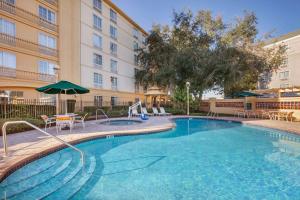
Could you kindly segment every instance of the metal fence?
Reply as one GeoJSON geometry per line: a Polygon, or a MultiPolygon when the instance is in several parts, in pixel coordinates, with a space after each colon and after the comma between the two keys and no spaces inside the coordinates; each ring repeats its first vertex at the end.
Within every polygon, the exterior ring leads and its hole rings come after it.
{"type": "Polygon", "coordinates": [[[67,111],[68,113],[79,112],[88,112],[92,114],[95,114],[97,108],[102,108],[106,110],[122,110],[124,111],[128,109],[128,106],[132,105],[133,101],[125,101],[119,100],[114,102],[110,101],[103,101],[99,102],[91,101],[60,100],[57,105],[56,100],[52,99],[45,99],[47,100],[41,99],[15,99],[10,101],[6,100],[0,100],[0,119],[19,118],[40,118],[41,115],[46,115],[51,116],[56,114],[56,112],[60,113],[64,113],[67,111]],[[55,108],[58,106],[58,109],[55,108]]]}

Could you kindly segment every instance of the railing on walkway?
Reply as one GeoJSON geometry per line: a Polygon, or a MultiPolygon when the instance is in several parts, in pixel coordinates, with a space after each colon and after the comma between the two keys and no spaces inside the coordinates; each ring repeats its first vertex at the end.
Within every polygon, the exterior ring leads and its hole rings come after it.
{"type": "MultiPolygon", "coordinates": [[[[15,6],[15,5],[8,3],[3,0],[0,0],[0,11],[6,12],[10,14],[15,15],[30,22],[43,27],[51,30],[57,32],[58,30],[58,26],[32,13],[21,8],[15,6]]],[[[57,1],[53,0],[47,0],[47,2],[51,2],[55,3],[57,1]]]]}
{"type": "Polygon", "coordinates": [[[44,74],[40,73],[31,72],[27,71],[19,70],[13,68],[9,68],[0,66],[0,77],[6,77],[19,79],[26,80],[31,80],[47,82],[54,83],[55,81],[55,75],[44,74]]]}
{"type": "Polygon", "coordinates": [[[9,121],[4,123],[2,128],[3,140],[3,145],[5,156],[8,156],[8,147],[7,140],[6,127],[11,124],[26,124],[37,130],[42,133],[49,136],[62,143],[76,151],[80,153],[81,159],[82,164],[84,164],[84,153],[79,149],[67,142],[63,140],[58,137],[51,134],[45,131],[30,123],[26,121],[9,121]]]}
{"type": "Polygon", "coordinates": [[[24,49],[33,51],[41,53],[47,55],[57,57],[58,55],[58,50],[41,45],[25,40],[12,36],[6,34],[0,33],[0,43],[16,47],[19,47],[24,49]]]}

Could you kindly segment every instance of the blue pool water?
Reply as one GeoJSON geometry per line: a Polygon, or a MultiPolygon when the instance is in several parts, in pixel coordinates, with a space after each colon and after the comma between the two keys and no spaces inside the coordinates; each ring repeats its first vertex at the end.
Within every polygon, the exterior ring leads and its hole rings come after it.
{"type": "Polygon", "coordinates": [[[177,119],[177,129],[155,134],[117,137],[106,139],[98,139],[76,145],[86,153],[86,160],[84,166],[81,166],[79,154],[68,148],[55,153],[33,162],[16,171],[0,184],[1,197],[9,199],[94,199],[125,200],[160,199],[164,200],[181,199],[265,199],[273,200],[278,199],[300,199],[300,138],[294,135],[263,128],[258,128],[222,121],[195,119],[177,119]]]}

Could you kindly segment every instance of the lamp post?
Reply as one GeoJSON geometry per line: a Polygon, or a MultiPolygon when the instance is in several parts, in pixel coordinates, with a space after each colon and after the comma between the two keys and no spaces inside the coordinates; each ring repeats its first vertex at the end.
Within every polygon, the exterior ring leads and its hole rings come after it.
{"type": "Polygon", "coordinates": [[[189,115],[189,94],[190,82],[186,82],[187,94],[187,115],[189,115]]]}

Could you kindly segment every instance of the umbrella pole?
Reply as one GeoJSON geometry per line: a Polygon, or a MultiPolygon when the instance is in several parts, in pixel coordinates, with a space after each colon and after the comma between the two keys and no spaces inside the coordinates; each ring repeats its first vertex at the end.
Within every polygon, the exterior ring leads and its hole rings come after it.
{"type": "MultiPolygon", "coordinates": [[[[65,99],[65,111],[66,113],[64,114],[67,114],[67,99],[65,99]]],[[[65,96],[66,94],[66,88],[65,90],[65,96]]]]}

